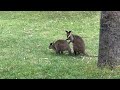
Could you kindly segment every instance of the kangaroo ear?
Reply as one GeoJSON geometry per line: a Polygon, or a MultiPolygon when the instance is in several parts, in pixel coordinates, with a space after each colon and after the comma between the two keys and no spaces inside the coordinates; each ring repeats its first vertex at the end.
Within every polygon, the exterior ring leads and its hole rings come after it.
{"type": "Polygon", "coordinates": [[[53,43],[50,43],[51,46],[53,43]]]}
{"type": "Polygon", "coordinates": [[[68,32],[71,33],[71,31],[68,32]]]}
{"type": "Polygon", "coordinates": [[[65,32],[68,33],[68,31],[65,32]]]}

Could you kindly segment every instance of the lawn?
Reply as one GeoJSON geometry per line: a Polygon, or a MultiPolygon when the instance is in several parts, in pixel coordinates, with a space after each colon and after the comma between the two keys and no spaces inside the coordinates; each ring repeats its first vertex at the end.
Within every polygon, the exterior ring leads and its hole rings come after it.
{"type": "Polygon", "coordinates": [[[98,58],[96,57],[90,57],[72,56],[68,55],[66,51],[63,55],[56,55],[54,51],[48,48],[50,43],[59,39],[66,39],[66,34],[65,30],[70,30],[75,34],[81,36],[85,42],[86,46],[86,53],[93,56],[98,55],[99,41],[100,18],[100,12],[98,11],[0,11],[0,79],[96,79],[107,78],[105,79],[112,78],[120,78],[120,69],[118,68],[112,71],[106,68],[102,70],[98,68],[97,69],[97,64],[98,58]]]}

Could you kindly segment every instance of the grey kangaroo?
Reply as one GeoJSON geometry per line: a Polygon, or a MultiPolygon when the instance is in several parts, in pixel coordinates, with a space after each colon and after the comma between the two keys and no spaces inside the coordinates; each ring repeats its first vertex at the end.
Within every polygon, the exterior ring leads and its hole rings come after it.
{"type": "Polygon", "coordinates": [[[50,43],[49,48],[49,49],[53,49],[56,53],[57,54],[63,54],[63,51],[68,51],[70,55],[71,53],[71,49],[67,41],[68,40],[58,40],[54,43],[50,43]]]}

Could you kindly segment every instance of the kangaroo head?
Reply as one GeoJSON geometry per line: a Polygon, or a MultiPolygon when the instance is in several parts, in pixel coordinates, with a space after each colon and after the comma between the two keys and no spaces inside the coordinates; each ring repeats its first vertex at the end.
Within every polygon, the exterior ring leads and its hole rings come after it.
{"type": "Polygon", "coordinates": [[[66,31],[67,35],[67,39],[66,40],[74,41],[72,40],[74,39],[72,34],[71,31],[66,31]]]}

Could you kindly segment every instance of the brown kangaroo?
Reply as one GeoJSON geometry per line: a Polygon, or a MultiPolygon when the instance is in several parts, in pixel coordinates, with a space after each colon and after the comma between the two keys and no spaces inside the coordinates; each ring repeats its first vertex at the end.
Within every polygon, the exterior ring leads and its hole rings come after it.
{"type": "Polygon", "coordinates": [[[65,40],[70,40],[69,44],[71,41],[73,43],[73,47],[74,53],[75,55],[79,54],[90,57],[99,57],[97,56],[91,56],[86,53],[85,52],[85,44],[83,40],[80,36],[76,35],[74,35],[70,32],[72,31],[66,31],[67,35],[67,39],[65,40]]]}
{"type": "Polygon", "coordinates": [[[76,35],[74,35],[70,32],[72,31],[66,31],[67,35],[67,39],[65,40],[70,40],[69,44],[71,41],[73,44],[73,50],[75,55],[79,54],[83,55],[87,55],[85,53],[85,44],[83,40],[80,36],[76,35]]]}
{"type": "Polygon", "coordinates": [[[71,53],[71,49],[67,41],[68,40],[58,40],[54,43],[50,43],[49,48],[49,49],[53,49],[56,53],[57,54],[62,54],[64,50],[65,51],[68,51],[70,55],[71,53]]]}

